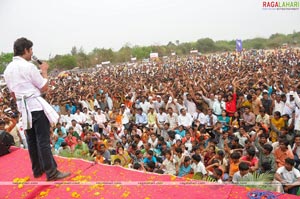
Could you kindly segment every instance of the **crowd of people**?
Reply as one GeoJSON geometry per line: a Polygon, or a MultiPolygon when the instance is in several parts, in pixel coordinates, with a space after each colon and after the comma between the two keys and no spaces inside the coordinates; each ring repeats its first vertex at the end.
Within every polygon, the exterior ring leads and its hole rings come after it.
{"type": "MultiPolygon", "coordinates": [[[[272,176],[270,180],[283,185],[283,191],[296,195],[300,184],[300,81],[300,50],[295,48],[290,49],[260,50],[244,51],[240,53],[230,52],[206,55],[191,55],[182,57],[172,56],[164,59],[141,63],[108,65],[75,73],[70,72],[50,78],[50,89],[44,97],[60,116],[59,122],[51,126],[51,145],[55,154],[70,157],[86,158],[100,164],[110,164],[143,171],[187,177],[197,174],[204,178],[208,176],[219,183],[240,183],[254,173],[267,173],[272,176]]],[[[5,86],[1,93],[1,113],[0,130],[5,130],[13,135],[17,146],[26,147],[26,137],[22,127],[22,117],[16,110],[16,105],[5,86]]]]}

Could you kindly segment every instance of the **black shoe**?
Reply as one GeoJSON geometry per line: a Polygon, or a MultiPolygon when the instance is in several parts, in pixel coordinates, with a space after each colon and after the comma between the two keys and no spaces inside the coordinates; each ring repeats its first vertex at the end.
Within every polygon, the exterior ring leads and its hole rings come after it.
{"type": "Polygon", "coordinates": [[[58,171],[57,174],[52,177],[51,176],[48,180],[47,178],[47,181],[54,181],[62,179],[67,177],[71,175],[71,173],[69,172],[65,172],[65,173],[58,171]]]}
{"type": "Polygon", "coordinates": [[[38,178],[42,176],[44,172],[38,174],[34,174],[34,178],[38,178]]]}

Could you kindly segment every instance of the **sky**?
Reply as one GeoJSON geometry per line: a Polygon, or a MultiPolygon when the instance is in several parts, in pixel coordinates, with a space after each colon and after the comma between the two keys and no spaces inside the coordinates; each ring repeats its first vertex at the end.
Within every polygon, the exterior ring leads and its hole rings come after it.
{"type": "Polygon", "coordinates": [[[111,48],[116,51],[126,44],[139,45],[166,44],[171,41],[189,42],[208,37],[214,40],[250,39],[256,37],[268,37],[272,34],[277,33],[289,34],[300,30],[300,10],[262,10],[262,0],[136,0],[0,0],[0,52],[12,52],[13,44],[18,37],[25,37],[34,42],[33,50],[35,55],[41,59],[47,59],[56,55],[69,54],[73,46],[82,47],[87,54],[95,48],[111,48]]]}

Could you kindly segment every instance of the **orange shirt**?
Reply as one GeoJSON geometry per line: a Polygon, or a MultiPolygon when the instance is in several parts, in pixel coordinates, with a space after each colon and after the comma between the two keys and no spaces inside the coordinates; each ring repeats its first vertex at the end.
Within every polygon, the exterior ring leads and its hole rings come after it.
{"type": "Polygon", "coordinates": [[[118,116],[117,114],[115,119],[117,124],[120,124],[118,125],[122,124],[122,115],[118,114],[118,116]]]}
{"type": "Polygon", "coordinates": [[[231,160],[230,159],[229,172],[229,176],[232,177],[233,176],[235,172],[239,171],[239,165],[240,161],[239,161],[236,163],[235,163],[231,160]]]}
{"type": "Polygon", "coordinates": [[[103,164],[104,163],[104,159],[103,156],[99,156],[101,157],[95,157],[95,162],[99,164],[103,164]]]}
{"type": "Polygon", "coordinates": [[[147,133],[143,133],[141,137],[141,141],[142,139],[143,143],[147,143],[148,141],[149,135],[148,137],[147,133]]]}
{"type": "Polygon", "coordinates": [[[280,166],[284,166],[285,162],[285,159],[288,158],[294,159],[294,156],[291,150],[287,150],[284,152],[279,148],[278,148],[274,151],[275,161],[276,159],[277,168],[282,167],[280,166]]]}
{"type": "Polygon", "coordinates": [[[133,104],[133,102],[131,101],[125,101],[124,104],[126,107],[131,108],[133,104]]]}

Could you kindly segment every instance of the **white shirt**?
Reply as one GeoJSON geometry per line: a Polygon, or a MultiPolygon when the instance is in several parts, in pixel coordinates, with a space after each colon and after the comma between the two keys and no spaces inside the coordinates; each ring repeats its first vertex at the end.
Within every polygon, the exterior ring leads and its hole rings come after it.
{"type": "Polygon", "coordinates": [[[71,115],[62,115],[61,118],[61,123],[64,122],[68,124],[69,125],[71,125],[71,121],[73,120],[73,116],[71,115]]]}
{"type": "Polygon", "coordinates": [[[148,143],[152,144],[151,145],[151,151],[152,149],[153,151],[154,147],[155,149],[158,143],[158,139],[156,137],[154,141],[150,138],[148,140],[148,143]]]}
{"type": "Polygon", "coordinates": [[[294,99],[294,101],[290,101],[290,96],[288,95],[285,97],[287,98],[285,104],[284,108],[283,109],[283,114],[287,114],[291,117],[292,116],[292,112],[294,111],[296,106],[295,101],[294,99]]]}
{"type": "Polygon", "coordinates": [[[171,129],[175,128],[178,124],[178,115],[176,113],[172,113],[172,117],[170,114],[167,114],[167,118],[166,123],[169,123],[170,125],[170,129],[171,129]]]}
{"type": "Polygon", "coordinates": [[[157,119],[159,124],[164,124],[166,122],[167,118],[167,114],[165,112],[161,113],[163,114],[157,113],[157,119]]]}
{"type": "Polygon", "coordinates": [[[299,156],[297,157],[300,157],[300,146],[298,146],[294,143],[292,150],[293,152],[295,148],[297,148],[295,153],[299,156]]]}
{"type": "Polygon", "coordinates": [[[148,114],[148,111],[151,105],[148,101],[144,101],[146,102],[140,102],[139,105],[142,109],[144,113],[148,114]]]}
{"type": "Polygon", "coordinates": [[[105,94],[107,103],[109,110],[112,110],[113,106],[113,102],[111,98],[111,97],[108,96],[108,94],[105,94]]]}
{"type": "Polygon", "coordinates": [[[216,124],[218,120],[217,118],[218,117],[212,114],[211,117],[212,115],[212,121],[210,121],[210,116],[208,115],[206,115],[206,120],[205,124],[207,124],[207,126],[212,126],[216,124]]]}
{"type": "Polygon", "coordinates": [[[76,113],[71,116],[79,123],[85,123],[86,121],[86,117],[85,116],[81,111],[80,113],[76,113]]]}
{"type": "Polygon", "coordinates": [[[185,102],[184,102],[187,108],[187,112],[191,114],[191,115],[196,112],[196,105],[193,101],[185,100],[185,102]]]}
{"type": "Polygon", "coordinates": [[[184,117],[181,113],[178,117],[178,124],[179,126],[182,125],[185,127],[193,125],[192,124],[193,120],[192,116],[188,113],[187,112],[185,116],[184,117]]]}
{"type": "Polygon", "coordinates": [[[201,112],[201,113],[196,112],[192,115],[195,122],[195,120],[197,120],[201,123],[200,124],[204,125],[206,122],[206,115],[205,114],[201,112]]]}
{"type": "Polygon", "coordinates": [[[243,179],[243,178],[248,176],[252,174],[248,173],[246,175],[242,176],[241,177],[240,171],[238,171],[234,173],[232,180],[233,183],[237,183],[243,179]]]}
{"type": "Polygon", "coordinates": [[[101,113],[99,114],[97,113],[94,117],[94,118],[98,125],[99,123],[99,125],[105,123],[107,120],[105,114],[101,113]]]}
{"type": "Polygon", "coordinates": [[[223,101],[219,102],[218,100],[215,100],[213,104],[212,110],[213,108],[213,113],[217,115],[221,115],[222,113],[222,109],[225,110],[225,102],[223,101]]]}
{"type": "Polygon", "coordinates": [[[297,107],[300,107],[300,99],[297,93],[295,91],[294,94],[293,92],[294,100],[297,105],[295,108],[295,117],[294,126],[294,130],[296,130],[300,131],[300,109],[297,107]]]}
{"type": "Polygon", "coordinates": [[[128,123],[129,123],[129,118],[131,113],[130,112],[130,108],[129,110],[126,106],[126,110],[125,108],[123,115],[122,116],[122,124],[124,125],[128,123]]]}
{"type": "Polygon", "coordinates": [[[80,100],[77,102],[81,103],[83,108],[88,108],[86,109],[91,110],[90,106],[89,108],[89,103],[85,100],[80,100]]]}
{"type": "MultiPolygon", "coordinates": [[[[21,96],[28,96],[32,95],[37,96],[41,95],[40,89],[47,83],[47,79],[44,79],[35,65],[18,56],[13,57],[13,61],[9,64],[8,64],[4,73],[4,77],[8,87],[10,91],[15,93],[16,98],[21,98],[21,96]]],[[[30,98],[26,100],[29,112],[43,110],[42,106],[39,101],[35,98],[30,98]]],[[[17,105],[20,112],[22,108],[21,101],[17,100],[17,105]]]]}
{"type": "Polygon", "coordinates": [[[191,167],[193,170],[195,174],[199,172],[201,172],[204,176],[205,174],[206,176],[207,172],[203,163],[201,161],[196,165],[194,162],[191,166],[191,167]]]}
{"type": "Polygon", "coordinates": [[[274,106],[273,114],[277,111],[278,111],[282,114],[281,115],[283,114],[283,110],[285,105],[283,101],[281,101],[278,103],[275,99],[274,106]]]}
{"type": "Polygon", "coordinates": [[[164,102],[163,101],[157,102],[159,101],[154,101],[153,104],[155,109],[158,114],[159,112],[159,108],[163,107],[164,106],[164,102]]]}
{"type": "Polygon", "coordinates": [[[173,160],[171,161],[167,159],[164,160],[162,164],[165,166],[165,174],[177,175],[176,174],[176,167],[175,163],[176,165],[176,161],[173,157],[173,160]]]}
{"type": "Polygon", "coordinates": [[[295,117],[294,126],[294,130],[296,130],[300,131],[300,110],[297,106],[295,109],[295,117]]]}
{"type": "Polygon", "coordinates": [[[276,173],[280,174],[281,178],[287,182],[288,183],[292,183],[296,181],[297,181],[298,178],[300,178],[300,171],[294,168],[290,171],[286,170],[287,169],[283,166],[277,169],[276,173]]]}
{"type": "Polygon", "coordinates": [[[84,121],[87,123],[91,125],[93,123],[92,119],[91,115],[92,117],[92,113],[88,111],[87,113],[83,113],[84,116],[86,120],[84,121]]]}

